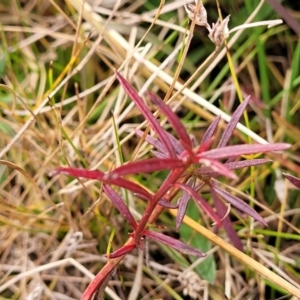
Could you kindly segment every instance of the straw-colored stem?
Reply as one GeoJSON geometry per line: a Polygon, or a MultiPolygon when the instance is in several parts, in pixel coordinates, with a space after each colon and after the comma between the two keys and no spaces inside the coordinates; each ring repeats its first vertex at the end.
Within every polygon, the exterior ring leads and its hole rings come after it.
{"type": "MultiPolygon", "coordinates": [[[[248,267],[281,288],[285,290],[292,295],[300,299],[300,290],[293,285],[276,274],[252,258],[248,256],[244,253],[240,251],[220,237],[215,234],[198,223],[187,216],[185,216],[183,220],[184,223],[192,228],[216,245],[218,246],[237,259],[248,267]]],[[[168,210],[172,215],[176,217],[177,215],[177,210],[168,210]]]]}

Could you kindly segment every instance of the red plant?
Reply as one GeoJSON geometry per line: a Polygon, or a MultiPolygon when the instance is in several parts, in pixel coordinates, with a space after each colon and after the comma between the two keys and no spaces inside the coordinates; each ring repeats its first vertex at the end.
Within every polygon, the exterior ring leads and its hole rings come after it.
{"type": "Polygon", "coordinates": [[[289,174],[283,173],[284,177],[290,181],[293,185],[299,189],[300,189],[300,179],[294,176],[289,174]]]}
{"type": "MultiPolygon", "coordinates": [[[[156,157],[127,163],[106,173],[96,170],[91,170],[71,168],[58,168],[52,174],[65,174],[71,176],[100,180],[103,184],[103,191],[131,226],[133,230],[127,243],[119,249],[109,255],[110,260],[97,275],[83,294],[82,299],[91,299],[93,295],[124,256],[135,248],[144,249],[144,238],[146,237],[167,245],[188,255],[205,256],[202,252],[189,246],[178,240],[165,235],[148,229],[148,224],[154,222],[164,208],[178,208],[178,214],[176,222],[176,229],[180,227],[190,198],[194,200],[202,211],[206,213],[215,223],[217,228],[223,226],[236,248],[242,249],[242,245],[234,229],[227,212],[227,208],[223,201],[228,202],[238,210],[252,217],[262,223],[266,224],[261,216],[245,202],[221,188],[215,178],[222,175],[231,178],[237,178],[233,170],[265,163],[270,160],[264,159],[242,160],[235,160],[242,155],[289,149],[290,145],[285,143],[264,145],[256,144],[227,146],[229,140],[237,124],[249,101],[249,97],[237,108],[226,128],[216,148],[210,149],[215,131],[220,120],[219,116],[214,120],[205,133],[201,142],[198,146],[194,146],[194,142],[189,136],[184,126],[174,112],[162,100],[152,93],[149,93],[149,97],[152,101],[166,117],[177,135],[178,140],[164,130],[142,99],[132,87],[120,74],[116,73],[118,80],[128,95],[134,102],[157,135],[156,139],[147,134],[146,141],[152,144],[158,151],[152,151],[156,157]],[[130,174],[150,173],[161,170],[169,170],[167,177],[155,192],[150,193],[143,187],[123,177],[130,174]],[[133,217],[123,199],[110,187],[112,185],[124,188],[134,193],[140,198],[148,202],[146,209],[138,223],[133,217]],[[199,193],[205,184],[209,187],[214,203],[215,211],[199,193]],[[177,204],[170,203],[179,191],[183,192],[177,204]],[[225,158],[228,161],[222,162],[225,158]]],[[[136,130],[137,135],[143,135],[142,131],[136,130]]]]}

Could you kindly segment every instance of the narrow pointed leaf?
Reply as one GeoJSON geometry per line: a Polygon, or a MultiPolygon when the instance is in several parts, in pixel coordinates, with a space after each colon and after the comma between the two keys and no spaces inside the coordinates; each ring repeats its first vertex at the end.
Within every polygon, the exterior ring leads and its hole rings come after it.
{"type": "Polygon", "coordinates": [[[219,122],[221,118],[221,116],[218,116],[218,117],[213,120],[215,121],[213,121],[205,132],[201,141],[200,145],[201,145],[212,139],[213,136],[217,128],[219,122]]]}
{"type": "Polygon", "coordinates": [[[168,155],[165,153],[160,152],[156,151],[152,150],[154,151],[151,151],[156,158],[159,158],[164,159],[168,158],[168,155]]]}
{"type": "Polygon", "coordinates": [[[188,203],[191,197],[188,193],[184,191],[183,194],[180,199],[179,202],[178,212],[176,218],[176,231],[178,231],[182,223],[184,216],[185,216],[188,203]]]}
{"type": "MultiPolygon", "coordinates": [[[[177,209],[179,205],[175,203],[176,204],[173,204],[168,201],[164,198],[163,198],[158,201],[158,203],[159,205],[165,208],[172,209],[177,209]]],[[[148,201],[148,199],[145,199],[142,195],[136,194],[136,196],[144,200],[148,201]]]]}
{"type": "MultiPolygon", "coordinates": [[[[145,139],[148,143],[152,145],[158,150],[161,152],[166,152],[166,149],[161,142],[157,139],[152,137],[151,135],[147,134],[145,139]]],[[[138,136],[142,137],[144,133],[143,131],[136,129],[135,132],[138,136]]]]}
{"type": "Polygon", "coordinates": [[[131,174],[148,173],[149,173],[162,170],[180,168],[180,167],[184,167],[186,163],[183,161],[179,159],[175,158],[164,158],[166,159],[158,158],[148,158],[150,159],[145,159],[140,161],[130,162],[114,169],[114,170],[106,174],[106,175],[108,179],[111,175],[113,179],[116,176],[122,176],[131,174]]]}
{"type": "Polygon", "coordinates": [[[175,137],[171,134],[167,132],[168,138],[169,136],[170,141],[172,144],[177,154],[181,154],[184,150],[185,152],[185,149],[175,137]]]}
{"type": "Polygon", "coordinates": [[[179,187],[183,190],[187,192],[191,197],[212,220],[218,225],[222,224],[221,223],[221,221],[219,217],[213,210],[211,206],[193,189],[185,184],[179,183],[177,183],[173,185],[179,187]]]}
{"type": "Polygon", "coordinates": [[[284,177],[288,179],[291,183],[299,189],[300,189],[300,179],[296,177],[289,174],[283,173],[284,177]]]}
{"type": "Polygon", "coordinates": [[[136,229],[137,225],[136,221],[135,220],[124,201],[123,200],[110,186],[104,184],[103,187],[103,189],[105,193],[112,202],[113,204],[124,217],[130,225],[131,225],[133,229],[136,229]]]}
{"type": "Polygon", "coordinates": [[[211,193],[214,200],[214,204],[217,210],[217,212],[219,216],[222,220],[222,224],[228,236],[232,242],[232,243],[235,247],[241,251],[243,250],[243,246],[236,232],[230,219],[229,215],[226,215],[227,213],[227,208],[223,202],[221,201],[216,192],[212,189],[211,188],[211,193]]]}
{"type": "MultiPolygon", "coordinates": [[[[225,163],[224,164],[228,169],[232,170],[239,169],[251,166],[254,166],[270,162],[272,162],[272,160],[268,159],[255,159],[251,160],[244,160],[235,162],[225,163]]],[[[217,175],[219,174],[210,167],[202,166],[200,168],[194,171],[198,176],[206,175],[213,176],[217,175]]]]}
{"type": "Polygon", "coordinates": [[[213,184],[212,189],[214,189],[216,193],[222,197],[223,199],[231,204],[235,207],[242,212],[243,212],[250,216],[264,225],[267,226],[267,224],[263,218],[252,208],[245,202],[239,198],[235,196],[230,194],[230,193],[223,189],[222,189],[215,184],[213,184]]]}
{"type": "MultiPolygon", "coordinates": [[[[171,143],[177,154],[178,154],[182,153],[185,149],[183,147],[175,137],[170,134],[171,133],[166,132],[167,136],[168,136],[171,143]]],[[[161,152],[166,152],[165,148],[164,147],[161,142],[154,138],[148,134],[145,139],[146,141],[152,145],[158,150],[161,152]]],[[[143,136],[143,131],[137,129],[136,131],[135,129],[136,134],[140,136],[143,136]]]]}
{"type": "MultiPolygon", "coordinates": [[[[188,203],[191,197],[190,194],[185,191],[183,191],[182,195],[178,200],[179,208],[178,206],[178,211],[176,219],[176,230],[178,231],[182,223],[184,216],[185,216],[188,203]]],[[[195,185],[195,178],[193,177],[191,177],[186,184],[193,189],[195,185]]]]}
{"type": "Polygon", "coordinates": [[[211,159],[201,158],[199,161],[199,163],[201,163],[208,167],[210,167],[213,171],[218,173],[219,175],[223,175],[230,178],[234,179],[238,178],[237,177],[233,171],[228,168],[225,164],[223,164],[216,160],[211,159]]]}
{"type": "Polygon", "coordinates": [[[156,133],[171,157],[176,157],[175,149],[173,149],[173,148],[166,133],[152,113],[144,102],[143,100],[128,82],[116,71],[116,75],[118,80],[127,94],[134,102],[146,119],[151,125],[152,128],[156,133]]]}
{"type": "Polygon", "coordinates": [[[187,168],[179,168],[175,169],[172,169],[171,171],[161,185],[158,190],[155,194],[155,201],[158,201],[165,196],[165,195],[172,186],[183,174],[186,169],[187,168]]]}
{"type": "Polygon", "coordinates": [[[196,155],[199,155],[204,152],[205,152],[206,150],[207,152],[210,147],[213,141],[213,138],[209,139],[202,143],[201,144],[198,148],[196,153],[198,154],[196,155]]]}
{"type": "Polygon", "coordinates": [[[242,145],[226,146],[226,147],[209,150],[199,155],[199,159],[202,156],[206,158],[215,159],[220,159],[244,155],[259,153],[271,152],[276,151],[280,151],[285,150],[291,147],[291,145],[286,143],[277,143],[275,144],[268,144],[264,145],[258,144],[247,145],[247,144],[242,145]]]}
{"type": "Polygon", "coordinates": [[[128,244],[130,245],[125,245],[120,248],[117,250],[113,252],[106,256],[110,259],[113,259],[124,255],[130,252],[137,247],[136,246],[135,244],[128,244]]]}
{"type": "Polygon", "coordinates": [[[92,179],[101,181],[104,183],[108,184],[112,184],[129,190],[135,193],[138,193],[142,195],[147,199],[151,199],[152,196],[143,188],[135,183],[123,178],[119,177],[117,178],[107,177],[107,174],[104,173],[98,170],[91,170],[72,168],[66,168],[60,167],[62,168],[57,168],[56,170],[52,171],[50,175],[53,176],[59,174],[63,174],[75,177],[80,177],[88,179],[92,179]]]}
{"type": "Polygon", "coordinates": [[[250,160],[245,160],[233,162],[223,164],[231,170],[239,169],[247,167],[259,165],[264,164],[270,162],[272,162],[272,160],[268,159],[254,159],[250,160]]]}
{"type": "Polygon", "coordinates": [[[235,111],[226,127],[217,147],[218,148],[225,147],[228,143],[228,142],[232,135],[236,127],[236,126],[240,119],[248,104],[250,100],[250,96],[248,96],[238,107],[235,111]]]}
{"type": "Polygon", "coordinates": [[[164,198],[163,198],[159,200],[158,203],[161,206],[165,208],[172,209],[176,209],[180,206],[176,203],[173,203],[173,204],[168,201],[164,198]]]}
{"type": "Polygon", "coordinates": [[[185,149],[190,152],[192,151],[192,144],[188,134],[185,128],[180,120],[177,115],[173,112],[171,108],[167,105],[156,95],[150,92],[148,92],[150,98],[160,110],[166,117],[170,123],[180,139],[185,149]]]}
{"type": "Polygon", "coordinates": [[[147,230],[144,230],[142,234],[156,241],[164,244],[178,251],[188,255],[191,255],[199,257],[204,257],[207,255],[206,254],[178,240],[165,235],[160,233],[147,230]]]}

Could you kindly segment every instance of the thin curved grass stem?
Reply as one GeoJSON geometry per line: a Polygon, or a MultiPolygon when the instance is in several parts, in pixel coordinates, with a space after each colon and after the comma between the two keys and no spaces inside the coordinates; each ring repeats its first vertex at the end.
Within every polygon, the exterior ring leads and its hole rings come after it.
{"type": "MultiPolygon", "coordinates": [[[[240,251],[220,237],[215,234],[198,223],[187,216],[185,216],[183,220],[184,223],[192,228],[209,240],[216,245],[217,245],[244,264],[259,274],[273,283],[299,299],[300,299],[300,290],[293,285],[270,270],[252,258],[248,256],[244,253],[240,251]]],[[[177,215],[177,210],[168,210],[172,215],[176,217],[177,215]]]]}

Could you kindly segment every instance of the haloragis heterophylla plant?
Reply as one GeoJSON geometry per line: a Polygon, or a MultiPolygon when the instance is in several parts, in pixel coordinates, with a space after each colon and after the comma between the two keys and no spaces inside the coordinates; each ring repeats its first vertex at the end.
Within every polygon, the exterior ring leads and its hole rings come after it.
{"type": "Polygon", "coordinates": [[[299,189],[300,189],[300,179],[294,176],[289,174],[283,173],[284,177],[290,181],[293,185],[299,189]]]}
{"type": "MultiPolygon", "coordinates": [[[[157,149],[153,152],[155,157],[126,163],[105,173],[101,171],[62,167],[55,170],[52,174],[65,174],[70,176],[100,180],[103,184],[103,191],[131,226],[130,240],[122,247],[109,255],[109,258],[116,258],[122,256],[136,248],[144,250],[144,238],[146,237],[167,245],[185,254],[199,256],[206,255],[200,251],[189,246],[178,240],[157,232],[149,230],[148,224],[156,219],[163,208],[172,208],[178,209],[178,216],[176,222],[176,228],[180,228],[189,199],[193,199],[202,211],[207,214],[218,228],[223,226],[232,242],[237,248],[242,249],[242,245],[234,229],[229,217],[225,203],[229,203],[239,211],[248,215],[265,225],[264,219],[252,208],[245,202],[223,189],[215,179],[220,176],[231,178],[237,178],[233,170],[266,163],[268,159],[239,160],[242,155],[261,153],[288,149],[291,145],[283,143],[262,145],[258,144],[244,145],[228,145],[231,136],[249,101],[249,97],[237,108],[221,137],[216,149],[211,149],[214,134],[220,120],[219,116],[212,122],[198,145],[190,137],[183,124],[174,112],[158,97],[152,93],[147,93],[150,99],[166,117],[176,134],[176,138],[164,130],[143,100],[132,87],[117,71],[116,73],[117,78],[127,94],[135,103],[156,134],[157,139],[147,134],[145,140],[157,149]],[[135,220],[124,201],[111,186],[121,187],[132,192],[141,199],[147,201],[147,206],[139,221],[135,220]],[[149,192],[146,188],[126,178],[127,175],[155,172],[168,169],[168,174],[165,179],[155,191],[149,192]],[[201,195],[201,190],[205,185],[210,189],[214,205],[212,207],[201,195]],[[182,193],[176,203],[170,203],[178,193],[182,193]]],[[[103,273],[100,272],[85,292],[82,299],[90,299],[107,275],[107,270],[103,267],[103,273]]],[[[137,135],[143,135],[143,131],[137,130],[137,135]]]]}

